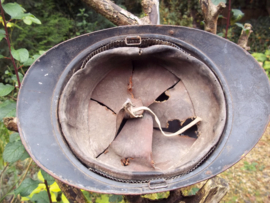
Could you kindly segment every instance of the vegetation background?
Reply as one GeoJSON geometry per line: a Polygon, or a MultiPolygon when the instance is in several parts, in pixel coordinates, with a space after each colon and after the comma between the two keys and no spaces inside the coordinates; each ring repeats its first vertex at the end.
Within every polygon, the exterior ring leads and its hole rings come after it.
{"type": "MultiPolygon", "coordinates": [[[[115,26],[115,25],[94,11],[78,0],[17,0],[16,3],[22,6],[13,12],[13,16],[5,9],[11,49],[16,65],[19,69],[19,76],[21,80],[29,67],[42,53],[61,42],[79,35],[115,26]],[[17,16],[21,12],[25,16],[17,16]]],[[[15,116],[16,108],[16,99],[18,91],[18,84],[5,38],[4,21],[0,16],[0,202],[20,202],[25,201],[42,203],[49,202],[45,182],[49,185],[50,196],[53,202],[68,202],[53,178],[40,169],[31,159],[21,143],[19,135],[6,129],[2,118],[15,116]]],[[[230,182],[231,189],[223,201],[228,202],[270,202],[270,167],[269,163],[270,135],[269,127],[262,139],[252,152],[244,159],[232,168],[220,175],[230,182]]],[[[244,23],[252,23],[253,29],[249,41],[250,51],[265,69],[269,76],[270,66],[270,0],[232,0],[232,15],[228,32],[228,39],[237,43],[244,23]]],[[[160,6],[161,24],[188,26],[194,28],[203,29],[204,23],[198,0],[160,0],[160,6]]],[[[88,202],[124,202],[123,197],[118,195],[105,195],[83,192],[88,202]]],[[[143,16],[140,0],[114,0],[117,4],[138,16],[143,16]]],[[[224,37],[226,30],[226,17],[229,9],[225,9],[219,17],[217,34],[224,37]]],[[[184,189],[185,194],[195,194],[203,183],[184,189]]],[[[148,195],[148,198],[157,199],[165,197],[168,193],[148,195]]],[[[15,3],[11,0],[2,0],[3,4],[15,3]]]]}

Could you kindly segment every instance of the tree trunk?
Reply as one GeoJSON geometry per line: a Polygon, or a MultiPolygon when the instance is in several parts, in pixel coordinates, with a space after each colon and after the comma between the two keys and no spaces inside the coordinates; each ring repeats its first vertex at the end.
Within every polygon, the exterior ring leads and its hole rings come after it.
{"type": "Polygon", "coordinates": [[[81,0],[84,2],[90,7],[92,8],[112,22],[116,25],[120,26],[123,25],[140,25],[155,24],[159,24],[159,1],[157,0],[142,0],[142,6],[146,16],[142,18],[139,18],[131,13],[123,9],[111,1],[109,0],[81,0]]]}
{"type": "Polygon", "coordinates": [[[248,23],[245,23],[244,28],[242,31],[238,41],[238,45],[242,47],[244,49],[248,51],[249,49],[250,51],[250,47],[247,46],[249,37],[252,32],[253,32],[252,29],[252,25],[248,23]]]}
{"type": "Polygon", "coordinates": [[[200,3],[204,18],[205,22],[205,30],[214,34],[216,34],[217,30],[217,25],[218,17],[220,13],[226,6],[224,3],[219,3],[217,6],[213,4],[211,0],[200,0],[200,3]]]}

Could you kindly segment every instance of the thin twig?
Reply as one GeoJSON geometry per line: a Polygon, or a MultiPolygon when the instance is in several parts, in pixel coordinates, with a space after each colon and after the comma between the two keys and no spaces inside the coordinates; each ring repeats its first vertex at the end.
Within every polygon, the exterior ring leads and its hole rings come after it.
{"type": "Polygon", "coordinates": [[[19,186],[20,186],[22,182],[25,178],[27,174],[27,172],[28,172],[33,161],[30,157],[30,159],[28,165],[24,174],[19,184],[19,186]]]}
{"type": "Polygon", "coordinates": [[[225,37],[227,40],[227,35],[230,22],[230,18],[231,8],[231,0],[229,0],[228,14],[227,18],[227,22],[226,29],[225,37]]]}
{"type": "Polygon", "coordinates": [[[50,203],[52,203],[50,191],[48,185],[47,180],[44,180],[44,184],[45,183],[48,196],[50,203]]]}
{"type": "Polygon", "coordinates": [[[0,182],[2,185],[2,176],[3,176],[5,171],[7,168],[9,164],[7,162],[7,164],[2,171],[0,175],[0,182]]]}
{"type": "Polygon", "coordinates": [[[7,24],[5,18],[5,16],[1,1],[0,2],[1,16],[2,16],[4,24],[5,32],[6,37],[5,38],[7,42],[9,50],[11,60],[14,68],[18,83],[18,84],[19,89],[21,85],[20,82],[19,76],[18,74],[18,70],[14,59],[11,53],[11,48],[10,41],[7,28],[7,24]]]}
{"type": "Polygon", "coordinates": [[[13,203],[15,199],[15,196],[17,195],[14,195],[10,203],[13,203]]]}
{"type": "Polygon", "coordinates": [[[1,203],[3,199],[4,200],[6,196],[10,193],[17,184],[20,180],[20,182],[18,188],[20,186],[22,182],[25,178],[29,170],[32,163],[32,159],[30,158],[28,165],[24,174],[23,177],[22,177],[13,184],[13,185],[8,191],[0,200],[1,203]]]}

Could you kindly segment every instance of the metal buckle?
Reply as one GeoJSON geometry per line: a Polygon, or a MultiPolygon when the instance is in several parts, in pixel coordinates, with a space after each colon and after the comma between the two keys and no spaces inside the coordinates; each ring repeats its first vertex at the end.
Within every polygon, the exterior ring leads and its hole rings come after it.
{"type": "Polygon", "coordinates": [[[141,45],[142,41],[142,40],[140,36],[127,36],[125,39],[125,44],[128,46],[137,45],[141,45]]]}

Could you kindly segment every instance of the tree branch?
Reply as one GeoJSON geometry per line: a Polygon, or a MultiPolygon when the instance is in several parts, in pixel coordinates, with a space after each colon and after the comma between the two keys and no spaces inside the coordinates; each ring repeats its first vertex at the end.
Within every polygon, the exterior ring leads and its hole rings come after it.
{"type": "Polygon", "coordinates": [[[226,26],[225,39],[227,39],[228,29],[229,29],[230,21],[231,7],[231,0],[229,0],[228,4],[229,8],[228,6],[228,12],[226,26]]]}
{"type": "Polygon", "coordinates": [[[226,6],[224,3],[219,3],[217,6],[213,4],[211,0],[200,0],[200,3],[203,14],[205,21],[205,30],[214,34],[216,34],[217,30],[217,23],[218,17],[220,13],[226,6]]]}
{"type": "Polygon", "coordinates": [[[149,22],[149,24],[160,24],[159,7],[159,0],[142,0],[141,3],[144,13],[145,13],[147,18],[149,22]]]}
{"type": "Polygon", "coordinates": [[[123,9],[109,0],[81,0],[84,2],[89,6],[102,15],[115,24],[120,26],[123,25],[139,25],[148,24],[131,13],[123,9]]]}
{"type": "Polygon", "coordinates": [[[4,124],[8,130],[9,130],[13,131],[18,132],[17,119],[16,117],[7,117],[3,119],[4,123],[4,124]]]}
{"type": "Polygon", "coordinates": [[[248,51],[249,49],[250,51],[250,47],[247,46],[249,37],[252,32],[253,32],[252,27],[252,25],[248,23],[245,23],[244,28],[243,30],[242,28],[242,31],[238,41],[238,45],[242,47],[244,49],[248,51]]]}
{"type": "Polygon", "coordinates": [[[225,196],[229,189],[229,186],[226,180],[217,176],[213,178],[208,180],[205,184],[194,196],[190,197],[190,199],[185,203],[209,203],[220,202],[224,196],[225,196]]]}
{"type": "Polygon", "coordinates": [[[123,9],[114,3],[110,0],[81,0],[84,2],[89,6],[112,22],[116,25],[120,26],[123,25],[143,25],[154,24],[158,24],[160,23],[159,14],[159,0],[142,0],[141,4],[143,8],[143,10],[146,16],[142,18],[139,18],[126,10],[123,9]]]}
{"type": "Polygon", "coordinates": [[[21,85],[18,73],[18,69],[15,62],[14,58],[11,52],[11,46],[9,37],[7,27],[7,23],[5,19],[5,16],[1,1],[2,0],[0,0],[0,4],[1,16],[2,16],[5,30],[5,38],[7,42],[9,50],[10,57],[14,68],[18,83],[18,87],[19,89],[21,85]]]}
{"type": "Polygon", "coordinates": [[[49,200],[50,203],[52,203],[51,195],[50,192],[49,187],[47,181],[48,180],[44,180],[44,184],[45,184],[48,196],[49,200]]]}

